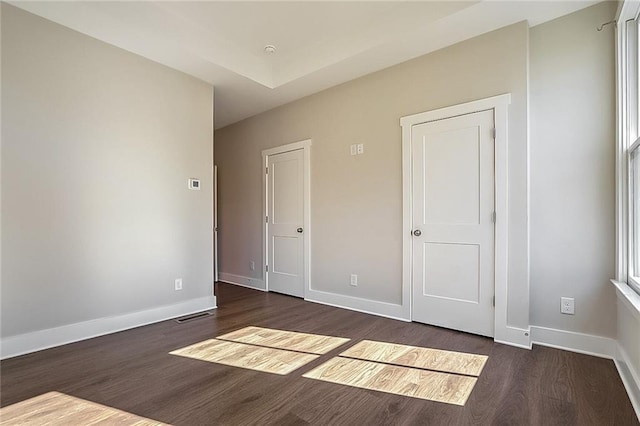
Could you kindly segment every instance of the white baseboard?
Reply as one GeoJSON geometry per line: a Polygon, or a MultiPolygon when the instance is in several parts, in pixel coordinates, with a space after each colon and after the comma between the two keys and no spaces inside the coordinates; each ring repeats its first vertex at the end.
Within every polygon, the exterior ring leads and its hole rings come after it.
{"type": "Polygon", "coordinates": [[[617,369],[638,418],[640,420],[640,375],[633,367],[633,365],[624,349],[618,344],[618,354],[617,359],[614,360],[617,369]]]}
{"type": "Polygon", "coordinates": [[[500,330],[496,329],[496,334],[494,340],[495,342],[503,344],[522,348],[530,350],[532,342],[531,341],[531,333],[530,329],[524,329],[508,326],[507,326],[500,330]]]}
{"type": "Polygon", "coordinates": [[[207,296],[179,303],[126,314],[117,316],[101,318],[48,329],[31,332],[5,338],[0,341],[0,360],[58,346],[129,329],[193,313],[216,308],[216,296],[207,296]]]}
{"type": "MultiPolygon", "coordinates": [[[[343,295],[310,289],[307,289],[305,299],[307,301],[369,314],[407,322],[411,322],[406,306],[343,295]]],[[[504,335],[501,340],[496,339],[497,342],[513,346],[531,349],[531,344],[528,330],[511,327],[507,327],[504,335]]]]}
{"type": "Polygon", "coordinates": [[[311,302],[318,303],[326,305],[355,311],[408,322],[412,321],[405,312],[406,308],[402,305],[394,304],[332,293],[310,289],[306,289],[305,300],[311,302]]]}
{"type": "Polygon", "coordinates": [[[240,286],[259,290],[266,291],[266,286],[264,280],[242,276],[223,272],[219,272],[219,281],[240,286]]]}
{"type": "Polygon", "coordinates": [[[530,326],[532,343],[544,346],[611,359],[615,359],[617,343],[614,339],[605,337],[574,332],[543,327],[535,326],[530,326]]]}

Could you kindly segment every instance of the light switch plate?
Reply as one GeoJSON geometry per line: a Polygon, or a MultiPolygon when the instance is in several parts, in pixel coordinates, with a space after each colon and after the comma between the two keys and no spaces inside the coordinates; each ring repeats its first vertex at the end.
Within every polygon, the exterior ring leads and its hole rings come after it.
{"type": "Polygon", "coordinates": [[[192,190],[200,190],[200,180],[195,178],[189,178],[188,181],[188,188],[192,190]]]}

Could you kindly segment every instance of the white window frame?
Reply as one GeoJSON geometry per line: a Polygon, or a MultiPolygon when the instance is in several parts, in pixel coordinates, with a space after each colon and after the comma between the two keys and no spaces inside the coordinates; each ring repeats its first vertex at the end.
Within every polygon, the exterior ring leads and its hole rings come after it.
{"type": "Polygon", "coordinates": [[[633,236],[634,229],[633,190],[632,182],[633,174],[631,163],[633,154],[640,155],[639,89],[640,83],[638,76],[640,62],[638,16],[640,9],[640,0],[626,0],[620,7],[616,23],[617,83],[617,136],[616,179],[617,183],[616,196],[616,281],[626,283],[640,294],[640,265],[635,265],[634,259],[636,251],[640,251],[640,241],[633,236]],[[635,25],[627,25],[631,21],[635,21],[635,25]]]}

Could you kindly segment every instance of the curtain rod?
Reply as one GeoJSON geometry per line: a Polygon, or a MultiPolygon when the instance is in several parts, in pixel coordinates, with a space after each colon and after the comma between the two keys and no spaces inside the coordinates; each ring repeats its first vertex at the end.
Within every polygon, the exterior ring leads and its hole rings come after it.
{"type": "Polygon", "coordinates": [[[614,24],[614,26],[616,22],[615,20],[611,20],[611,21],[606,22],[602,24],[598,27],[597,26],[597,31],[599,31],[599,32],[603,30],[605,26],[609,25],[610,24],[614,24]]]}

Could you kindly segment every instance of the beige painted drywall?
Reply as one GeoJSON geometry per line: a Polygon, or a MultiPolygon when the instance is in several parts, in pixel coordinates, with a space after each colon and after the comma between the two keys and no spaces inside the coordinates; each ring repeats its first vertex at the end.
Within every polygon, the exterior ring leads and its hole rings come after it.
{"type": "Polygon", "coordinates": [[[376,73],[354,80],[216,131],[216,163],[219,169],[220,272],[259,279],[264,278],[260,267],[250,271],[250,261],[260,265],[262,258],[262,179],[261,150],[310,138],[313,142],[311,153],[311,284],[314,289],[337,294],[397,304],[401,302],[402,240],[402,182],[400,117],[505,93],[512,93],[512,103],[509,110],[510,213],[509,268],[509,324],[518,327],[528,327],[529,321],[527,191],[527,110],[528,24],[521,22],[376,73]],[[363,155],[349,156],[349,145],[363,142],[365,151],[363,155]],[[349,276],[354,273],[359,275],[358,287],[349,286],[349,276]]]}
{"type": "Polygon", "coordinates": [[[615,290],[608,280],[614,277],[615,233],[615,59],[614,26],[608,26],[600,33],[595,27],[614,18],[617,6],[615,2],[605,2],[531,29],[531,94],[530,99],[531,151],[530,155],[531,185],[531,321],[534,325],[615,338],[615,290]],[[560,314],[560,300],[562,296],[575,298],[575,316],[560,314]]]}
{"type": "Polygon", "coordinates": [[[160,307],[212,295],[212,141],[213,88],[208,84],[2,3],[2,167],[1,171],[2,209],[1,335],[5,337],[53,327],[160,307]],[[202,179],[202,191],[188,191],[187,180],[190,176],[202,179]],[[184,279],[184,291],[174,292],[174,278],[184,279]]]}

